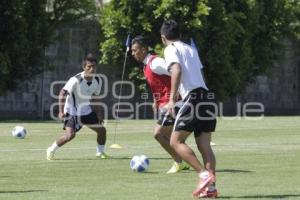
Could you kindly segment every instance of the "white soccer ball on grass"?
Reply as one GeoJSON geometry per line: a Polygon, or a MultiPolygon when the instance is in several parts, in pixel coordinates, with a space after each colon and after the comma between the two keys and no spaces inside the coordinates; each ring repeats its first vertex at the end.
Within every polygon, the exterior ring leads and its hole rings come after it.
{"type": "Polygon", "coordinates": [[[24,139],[26,135],[26,133],[27,133],[25,128],[22,126],[15,126],[12,131],[12,135],[16,138],[20,139],[24,139]]]}
{"type": "Polygon", "coordinates": [[[130,166],[132,170],[132,171],[137,172],[144,172],[148,170],[149,166],[150,163],[148,158],[146,157],[148,156],[142,155],[137,155],[133,156],[133,157],[130,162],[130,166]]]}

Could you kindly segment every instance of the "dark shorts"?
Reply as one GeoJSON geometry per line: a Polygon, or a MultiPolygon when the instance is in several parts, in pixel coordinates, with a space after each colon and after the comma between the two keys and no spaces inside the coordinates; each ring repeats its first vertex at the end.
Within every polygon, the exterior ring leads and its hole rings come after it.
{"type": "Polygon", "coordinates": [[[95,126],[96,127],[97,125],[101,125],[103,121],[99,121],[99,120],[96,113],[94,112],[89,113],[91,114],[80,116],[71,116],[68,114],[67,113],[66,117],[64,121],[64,124],[63,129],[65,130],[66,127],[68,127],[76,130],[74,131],[77,132],[81,129],[83,125],[91,126],[95,126]]]}
{"type": "Polygon", "coordinates": [[[202,88],[197,88],[192,90],[183,101],[183,106],[179,110],[176,116],[174,127],[174,131],[180,131],[182,130],[190,132],[194,132],[196,138],[198,136],[203,132],[215,132],[216,122],[217,106],[215,103],[215,95],[202,88]]]}
{"type": "MultiPolygon", "coordinates": [[[[166,109],[162,109],[160,108],[158,112],[158,119],[157,124],[163,126],[173,126],[175,122],[175,119],[168,113],[166,109]]],[[[181,106],[182,101],[178,101],[175,105],[175,114],[177,114],[181,106]]]]}
{"type": "Polygon", "coordinates": [[[158,119],[157,124],[163,126],[173,126],[175,121],[175,119],[171,117],[172,116],[168,114],[166,110],[165,111],[159,110],[158,117],[158,119]]]}

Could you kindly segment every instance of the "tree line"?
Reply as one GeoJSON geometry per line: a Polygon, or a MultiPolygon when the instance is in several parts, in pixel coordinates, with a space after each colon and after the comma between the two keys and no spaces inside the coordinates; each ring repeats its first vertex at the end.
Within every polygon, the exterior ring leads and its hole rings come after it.
{"type": "MultiPolygon", "coordinates": [[[[283,38],[287,37],[293,40],[299,41],[300,35],[299,25],[300,13],[300,1],[290,0],[194,0],[187,1],[183,0],[166,0],[162,1],[154,0],[112,0],[110,4],[107,4],[101,12],[100,21],[103,31],[105,39],[101,42],[100,49],[102,56],[102,61],[106,63],[113,63],[120,67],[123,59],[124,43],[127,34],[136,35],[140,34],[145,36],[157,54],[162,55],[162,45],[159,32],[160,27],[164,20],[170,19],[174,19],[179,23],[183,33],[182,37],[183,41],[190,43],[191,37],[195,41],[204,67],[204,72],[209,86],[217,95],[220,100],[236,95],[245,89],[247,85],[253,81],[255,76],[260,75],[268,74],[275,60],[280,57],[280,53],[283,48],[282,44],[283,38]]],[[[129,73],[134,80],[143,88],[144,81],[139,81],[143,78],[136,64],[133,61],[129,64],[130,68],[129,73]]]]}
{"type": "MultiPolygon", "coordinates": [[[[151,47],[157,54],[162,55],[163,46],[160,40],[159,29],[164,20],[175,19],[183,31],[182,40],[190,44],[191,37],[195,41],[204,67],[204,72],[209,86],[221,100],[235,95],[244,90],[248,84],[252,82],[255,76],[268,74],[273,64],[280,56],[284,38],[288,38],[299,43],[300,35],[300,2],[296,0],[188,0],[112,0],[99,9],[96,8],[94,0],[3,0],[0,5],[0,95],[9,90],[13,90],[23,81],[31,78],[45,70],[49,70],[51,65],[47,65],[44,49],[56,40],[54,33],[58,28],[71,23],[76,23],[82,20],[97,19],[102,30],[99,47],[101,62],[113,65],[117,68],[121,68],[124,57],[125,41],[128,34],[134,35],[144,35],[148,40],[151,47]]],[[[127,74],[141,89],[145,88],[142,74],[137,63],[129,58],[127,74]]]]}

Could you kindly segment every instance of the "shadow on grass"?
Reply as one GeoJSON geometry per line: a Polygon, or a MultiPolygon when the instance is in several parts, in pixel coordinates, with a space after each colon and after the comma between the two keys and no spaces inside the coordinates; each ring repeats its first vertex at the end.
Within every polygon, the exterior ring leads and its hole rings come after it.
{"type": "Polygon", "coordinates": [[[1,191],[0,189],[0,194],[9,193],[26,193],[41,192],[48,192],[48,190],[24,190],[16,191],[18,190],[12,191],[1,191]]]}
{"type": "MultiPolygon", "coordinates": [[[[107,159],[95,158],[97,157],[93,158],[55,158],[54,161],[56,160],[59,161],[69,161],[84,160],[96,160],[94,161],[99,160],[129,160],[133,158],[131,157],[125,156],[127,157],[112,157],[107,159]]],[[[170,158],[163,158],[153,157],[149,157],[150,160],[170,160],[170,158]]]]}
{"type": "Polygon", "coordinates": [[[232,169],[217,169],[216,172],[223,173],[221,172],[228,173],[253,173],[253,171],[246,170],[232,169]]]}
{"type": "Polygon", "coordinates": [[[145,172],[140,173],[142,174],[160,174],[160,172],[154,171],[147,171],[145,172]]]}
{"type": "Polygon", "coordinates": [[[300,197],[300,194],[281,194],[277,195],[257,195],[241,196],[219,196],[218,199],[258,199],[262,198],[277,199],[282,199],[296,197],[300,197]]]}
{"type": "Polygon", "coordinates": [[[171,158],[163,157],[149,157],[149,159],[154,160],[173,160],[171,158]]]}
{"type": "Polygon", "coordinates": [[[132,158],[129,157],[112,157],[107,159],[95,158],[56,158],[52,161],[83,161],[81,160],[90,161],[103,161],[108,160],[106,161],[111,160],[128,160],[132,158]]]}

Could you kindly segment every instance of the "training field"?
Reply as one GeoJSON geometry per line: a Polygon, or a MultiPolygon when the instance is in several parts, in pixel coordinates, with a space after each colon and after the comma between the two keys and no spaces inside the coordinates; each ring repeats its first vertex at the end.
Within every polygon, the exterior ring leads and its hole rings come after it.
{"type": "MultiPolygon", "coordinates": [[[[153,120],[135,120],[133,121],[121,121],[118,125],[116,137],[116,142],[124,147],[120,149],[110,149],[109,147],[113,142],[115,126],[115,121],[107,121],[108,134],[107,143],[107,153],[114,157],[105,161],[95,158],[95,149],[96,145],[95,136],[90,130],[84,127],[74,140],[57,151],[56,160],[52,161],[46,161],[45,149],[51,144],[61,131],[61,123],[51,122],[0,122],[0,199],[7,200],[49,200],[178,200],[192,199],[191,194],[197,182],[195,172],[191,170],[176,174],[168,175],[164,173],[171,167],[172,161],[165,152],[152,137],[153,120]],[[131,171],[129,166],[130,158],[136,154],[146,154],[150,160],[150,170],[146,173],[135,173],[131,171]],[[28,134],[25,139],[16,139],[11,136],[10,131],[17,123],[26,127],[28,134]]],[[[267,117],[262,120],[237,120],[219,119],[216,132],[213,136],[213,141],[218,145],[213,147],[217,158],[217,184],[221,199],[300,199],[300,117],[267,117]]],[[[189,137],[188,143],[195,149],[193,137],[189,137]]]]}

